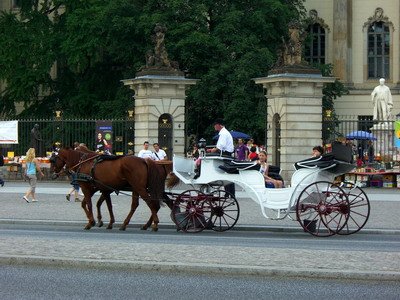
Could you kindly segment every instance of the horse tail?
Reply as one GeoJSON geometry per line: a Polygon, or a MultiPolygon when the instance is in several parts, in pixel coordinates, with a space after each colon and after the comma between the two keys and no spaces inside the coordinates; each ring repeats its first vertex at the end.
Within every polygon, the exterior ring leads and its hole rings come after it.
{"type": "Polygon", "coordinates": [[[176,186],[180,183],[180,179],[174,174],[176,173],[171,172],[170,174],[169,172],[166,183],[167,188],[171,189],[172,188],[176,186]]]}
{"type": "Polygon", "coordinates": [[[145,159],[148,171],[147,182],[147,186],[150,196],[151,200],[160,201],[164,200],[163,199],[163,194],[165,190],[165,184],[164,180],[160,180],[160,175],[158,171],[157,164],[156,166],[155,162],[150,159],[145,159]]]}

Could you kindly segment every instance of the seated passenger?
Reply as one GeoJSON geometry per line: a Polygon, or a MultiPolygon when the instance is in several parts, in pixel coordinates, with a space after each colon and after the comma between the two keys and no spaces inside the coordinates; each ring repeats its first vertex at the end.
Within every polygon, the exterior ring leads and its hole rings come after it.
{"type": "Polygon", "coordinates": [[[283,186],[283,182],[284,181],[275,179],[269,176],[268,173],[269,166],[267,163],[267,155],[266,151],[262,150],[258,155],[259,159],[258,158],[257,162],[260,166],[260,170],[259,171],[263,174],[266,188],[282,188],[283,186]]]}
{"type": "Polygon", "coordinates": [[[312,157],[317,157],[321,156],[324,152],[324,150],[322,146],[315,146],[314,148],[313,146],[312,153],[312,157]]]}

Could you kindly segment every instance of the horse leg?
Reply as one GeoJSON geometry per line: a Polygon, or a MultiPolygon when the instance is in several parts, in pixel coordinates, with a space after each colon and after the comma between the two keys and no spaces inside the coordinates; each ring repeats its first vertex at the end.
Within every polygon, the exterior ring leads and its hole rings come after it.
{"type": "Polygon", "coordinates": [[[158,231],[159,218],[158,217],[158,212],[160,208],[160,202],[156,201],[151,201],[151,199],[149,204],[148,202],[148,205],[151,211],[151,218],[153,219],[153,223],[151,227],[152,227],[152,231],[158,231]]]}
{"type": "Polygon", "coordinates": [[[103,203],[105,199],[105,197],[102,193],[96,204],[97,210],[98,227],[102,227],[104,223],[103,224],[101,210],[101,206],[103,203]]]}
{"type": "Polygon", "coordinates": [[[86,230],[88,230],[95,225],[95,223],[92,210],[92,203],[91,198],[93,194],[93,192],[91,192],[85,189],[84,191],[83,189],[84,197],[84,198],[81,204],[82,207],[85,212],[88,219],[88,223],[85,227],[86,230]]]}
{"type": "Polygon", "coordinates": [[[149,199],[143,198],[150,209],[151,210],[151,214],[150,218],[146,224],[142,226],[142,229],[146,230],[150,225],[153,231],[158,231],[158,222],[159,224],[158,212],[160,208],[160,202],[156,201],[153,201],[149,199]]]}
{"type": "Polygon", "coordinates": [[[110,217],[109,226],[108,224],[107,229],[112,229],[115,222],[115,220],[113,212],[112,204],[110,194],[108,193],[105,198],[106,202],[110,217]]]}
{"type": "Polygon", "coordinates": [[[141,230],[146,230],[152,225],[153,221],[153,217],[152,214],[146,224],[144,224],[141,228],[141,230]]]}
{"type": "Polygon", "coordinates": [[[139,195],[135,192],[132,193],[132,198],[131,209],[128,215],[122,224],[120,228],[120,230],[126,230],[126,228],[130,221],[135,211],[139,205],[139,195]]]}

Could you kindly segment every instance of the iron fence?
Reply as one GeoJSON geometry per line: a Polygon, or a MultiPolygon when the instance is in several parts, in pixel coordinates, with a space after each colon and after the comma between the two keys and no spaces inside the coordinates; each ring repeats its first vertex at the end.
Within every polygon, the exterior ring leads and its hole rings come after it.
{"type": "MultiPolygon", "coordinates": [[[[42,140],[41,144],[42,150],[41,156],[45,155],[45,152],[51,152],[57,142],[64,146],[73,146],[74,142],[85,143],[89,149],[94,149],[96,138],[96,122],[101,121],[106,121],[108,120],[86,119],[58,119],[18,119],[18,144],[12,144],[0,145],[4,152],[9,151],[13,151],[16,156],[24,155],[31,145],[31,131],[36,123],[39,125],[39,129],[42,140]]],[[[113,153],[121,152],[126,154],[129,149],[133,150],[134,132],[134,121],[129,119],[112,119],[112,130],[113,144],[112,149],[113,153]]]]}
{"type": "Polygon", "coordinates": [[[372,144],[374,151],[374,160],[376,161],[391,162],[400,160],[400,149],[395,147],[395,119],[387,120],[372,120],[372,116],[339,116],[333,119],[327,118],[323,121],[322,132],[322,136],[324,144],[329,144],[341,137],[347,138],[350,133],[359,132],[359,136],[355,138],[349,138],[348,140],[352,145],[355,158],[361,158],[364,162],[368,161],[368,152],[369,144],[372,144]]]}

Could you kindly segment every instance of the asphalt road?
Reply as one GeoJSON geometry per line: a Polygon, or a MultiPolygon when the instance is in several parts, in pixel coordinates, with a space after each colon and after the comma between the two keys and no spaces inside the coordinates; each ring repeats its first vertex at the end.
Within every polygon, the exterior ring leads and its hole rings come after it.
{"type": "Polygon", "coordinates": [[[80,268],[62,268],[27,266],[1,266],[0,271],[0,298],[4,300],[23,299],[149,299],[191,299],[195,300],[214,299],[240,300],[245,299],[351,299],[358,300],[377,299],[396,300],[400,292],[399,282],[387,281],[342,280],[308,278],[274,277],[233,276],[200,274],[193,274],[174,272],[125,271],[117,270],[99,270],[80,268]]]}
{"type": "MultiPolygon", "coordinates": [[[[37,193],[39,203],[27,203],[20,198],[28,185],[23,182],[7,182],[4,188],[0,188],[0,265],[22,264],[57,267],[76,267],[130,270],[148,270],[215,274],[269,276],[307,276],[315,278],[335,278],[400,280],[400,226],[397,221],[399,209],[400,190],[367,189],[367,193],[371,201],[371,213],[369,221],[361,232],[350,236],[335,236],[327,238],[317,238],[303,232],[296,222],[288,220],[277,221],[267,220],[261,215],[259,205],[238,191],[241,214],[236,229],[224,233],[206,232],[191,235],[169,230],[173,227],[167,207],[160,210],[161,225],[159,233],[139,231],[138,226],[146,221],[150,213],[143,203],[135,215],[131,226],[124,232],[94,227],[89,232],[82,229],[86,222],[86,218],[79,203],[65,201],[65,193],[71,188],[67,182],[53,183],[39,182],[37,193]]],[[[128,195],[113,196],[113,206],[117,221],[121,222],[129,209],[130,201],[128,195]]]]}

